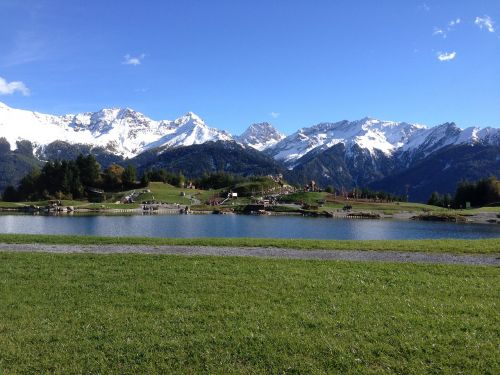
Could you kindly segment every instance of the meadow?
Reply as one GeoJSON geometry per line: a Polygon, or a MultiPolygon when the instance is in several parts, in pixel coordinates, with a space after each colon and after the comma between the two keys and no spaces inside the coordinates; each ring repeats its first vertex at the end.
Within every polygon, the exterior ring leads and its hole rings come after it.
{"type": "Polygon", "coordinates": [[[468,373],[494,374],[499,372],[500,355],[498,351],[500,279],[499,268],[490,267],[252,259],[238,258],[188,257],[157,255],[126,255],[26,254],[3,252],[0,258],[0,373],[226,373],[384,373],[417,374],[468,373]]]}

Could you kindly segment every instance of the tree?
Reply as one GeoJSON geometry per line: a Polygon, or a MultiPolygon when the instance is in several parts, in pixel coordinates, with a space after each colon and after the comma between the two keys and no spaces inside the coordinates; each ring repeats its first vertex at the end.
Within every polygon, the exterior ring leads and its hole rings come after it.
{"type": "Polygon", "coordinates": [[[2,195],[2,200],[8,202],[15,202],[19,200],[19,197],[17,192],[15,188],[11,185],[7,186],[3,194],[2,195]]]}
{"type": "Polygon", "coordinates": [[[185,184],[185,177],[181,171],[178,176],[178,182],[177,186],[181,188],[184,188],[185,184]]]}
{"type": "Polygon", "coordinates": [[[79,170],[81,182],[84,186],[89,187],[97,187],[100,183],[100,177],[101,167],[94,156],[90,154],[86,156],[80,154],[76,160],[76,164],[79,170]]]}
{"type": "Polygon", "coordinates": [[[490,176],[492,177],[482,179],[474,183],[463,181],[459,183],[454,198],[454,205],[457,207],[465,207],[467,202],[470,202],[471,206],[477,207],[482,206],[500,201],[500,183],[495,176],[490,176]]]}
{"type": "Polygon", "coordinates": [[[17,191],[17,195],[19,200],[27,200],[30,198],[38,198],[38,193],[40,188],[42,188],[40,183],[41,175],[39,169],[34,169],[24,177],[21,180],[17,191]]]}
{"type": "Polygon", "coordinates": [[[121,189],[123,186],[123,181],[122,179],[124,171],[124,168],[116,164],[112,164],[104,171],[104,184],[107,189],[112,190],[121,189]]]}
{"type": "Polygon", "coordinates": [[[23,155],[28,156],[33,156],[33,146],[31,142],[26,140],[21,140],[16,142],[17,148],[17,152],[23,155]]]}
{"type": "Polygon", "coordinates": [[[427,203],[429,205],[437,206],[441,206],[442,200],[442,198],[439,193],[435,191],[435,192],[432,193],[427,203]]]}
{"type": "Polygon", "coordinates": [[[124,170],[122,176],[122,182],[124,186],[124,187],[128,188],[134,186],[136,182],[136,168],[133,166],[129,164],[124,170]]]}
{"type": "Polygon", "coordinates": [[[149,176],[147,172],[146,172],[142,175],[140,183],[142,185],[140,186],[147,187],[149,185],[150,179],[149,181],[149,176]]]}
{"type": "Polygon", "coordinates": [[[451,207],[452,199],[452,198],[450,194],[446,194],[443,196],[442,205],[442,206],[446,208],[451,207]]]}
{"type": "Polygon", "coordinates": [[[10,144],[5,137],[0,137],[0,155],[4,155],[10,152],[10,144]]]}

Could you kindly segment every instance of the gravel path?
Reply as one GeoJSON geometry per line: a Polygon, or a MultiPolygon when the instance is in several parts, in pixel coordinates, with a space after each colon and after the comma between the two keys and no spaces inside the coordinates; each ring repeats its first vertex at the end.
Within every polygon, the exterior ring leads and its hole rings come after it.
{"type": "Polygon", "coordinates": [[[189,246],[157,246],[135,245],[57,245],[35,244],[8,244],[0,243],[0,251],[29,252],[72,253],[100,253],[104,254],[133,253],[186,255],[225,256],[253,257],[266,258],[331,260],[371,261],[394,262],[402,262],[476,265],[487,265],[500,266],[500,255],[460,255],[440,253],[430,253],[383,251],[337,250],[303,250],[272,248],[189,246]]]}

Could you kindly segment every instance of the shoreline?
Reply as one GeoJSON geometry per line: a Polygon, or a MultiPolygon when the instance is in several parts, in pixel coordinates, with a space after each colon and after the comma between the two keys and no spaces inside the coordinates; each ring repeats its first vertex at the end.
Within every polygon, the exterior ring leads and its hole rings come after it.
{"type": "Polygon", "coordinates": [[[500,214],[493,212],[482,212],[469,214],[465,213],[458,213],[450,212],[433,214],[413,211],[404,211],[387,214],[382,211],[356,210],[345,212],[338,210],[306,211],[302,210],[292,211],[271,211],[244,213],[227,210],[193,210],[189,209],[187,213],[183,209],[175,207],[160,208],[156,210],[145,210],[140,207],[134,208],[120,208],[98,207],[94,208],[84,207],[68,207],[62,206],[57,210],[49,210],[26,205],[17,207],[0,207],[0,215],[9,213],[42,215],[46,216],[59,215],[63,215],[67,216],[76,215],[94,214],[99,215],[115,215],[120,216],[121,214],[132,215],[183,215],[187,214],[198,215],[209,215],[213,214],[232,215],[279,216],[323,217],[337,219],[364,220],[368,219],[377,220],[386,220],[390,219],[401,220],[413,220],[444,221],[468,224],[500,224],[500,214]]]}

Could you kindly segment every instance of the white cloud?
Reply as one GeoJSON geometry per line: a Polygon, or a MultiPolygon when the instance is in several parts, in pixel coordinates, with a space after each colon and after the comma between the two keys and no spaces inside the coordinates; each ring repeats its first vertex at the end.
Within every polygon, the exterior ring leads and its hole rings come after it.
{"type": "Polygon", "coordinates": [[[276,112],[272,112],[271,111],[270,116],[275,119],[279,117],[280,115],[280,113],[276,112]]]}
{"type": "Polygon", "coordinates": [[[495,32],[494,25],[494,21],[489,16],[485,15],[484,17],[476,17],[475,21],[474,23],[481,29],[485,28],[486,29],[490,32],[495,32]]]}
{"type": "Polygon", "coordinates": [[[438,59],[439,60],[443,62],[444,61],[450,61],[454,59],[455,59],[457,53],[454,51],[452,52],[439,52],[437,57],[438,59]]]}
{"type": "Polygon", "coordinates": [[[17,81],[7,82],[4,78],[0,77],[0,95],[10,95],[15,93],[16,92],[20,92],[21,94],[26,96],[30,94],[30,91],[23,82],[19,81],[17,81]]]}
{"type": "Polygon", "coordinates": [[[450,21],[447,26],[446,29],[435,27],[433,33],[436,37],[436,35],[441,36],[445,39],[447,38],[449,32],[453,31],[455,27],[461,23],[461,18],[457,18],[450,21]]]}
{"type": "Polygon", "coordinates": [[[145,56],[145,54],[142,54],[136,57],[131,56],[130,54],[126,54],[124,57],[124,59],[122,62],[122,64],[127,65],[131,65],[136,66],[141,64],[145,56]]]}
{"type": "Polygon", "coordinates": [[[435,28],[433,34],[434,35],[440,35],[444,38],[448,37],[447,36],[446,32],[444,30],[437,28],[435,28]]]}

